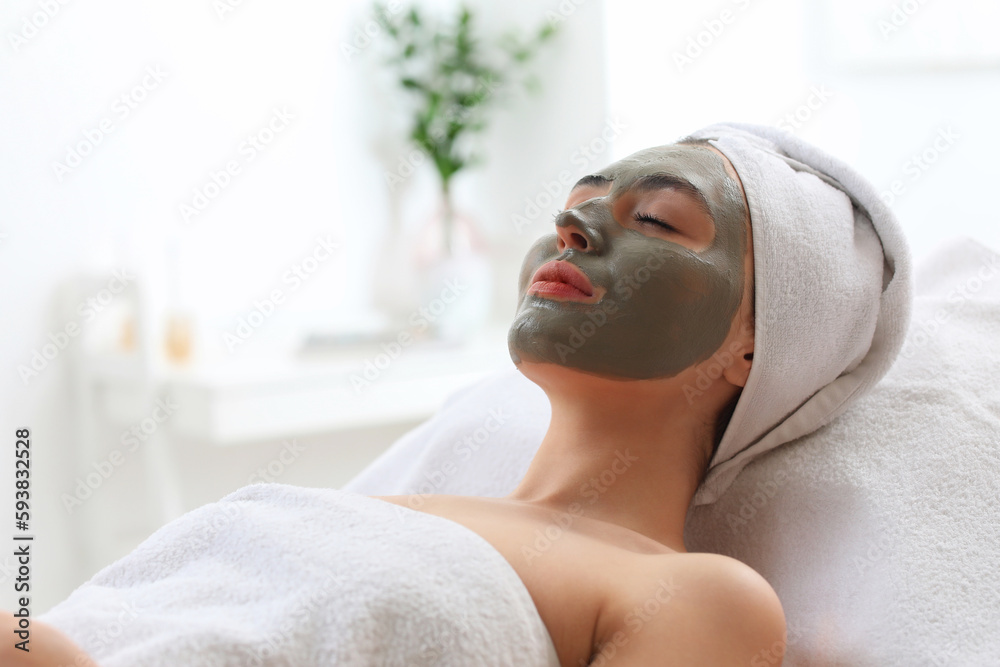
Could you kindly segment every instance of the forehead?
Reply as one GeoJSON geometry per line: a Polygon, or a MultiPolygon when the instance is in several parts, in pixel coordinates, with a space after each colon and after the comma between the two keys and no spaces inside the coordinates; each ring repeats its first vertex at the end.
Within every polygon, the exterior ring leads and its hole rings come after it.
{"type": "Polygon", "coordinates": [[[727,199],[731,199],[733,180],[728,171],[726,161],[722,155],[707,147],[672,144],[644,149],[611,164],[596,173],[596,175],[614,181],[613,189],[618,190],[628,188],[636,181],[647,176],[661,174],[689,182],[694,187],[711,203],[722,205],[727,199]]]}
{"type": "Polygon", "coordinates": [[[581,179],[579,185],[594,184],[595,179],[613,181],[610,193],[612,198],[635,185],[637,181],[660,174],[668,179],[688,184],[697,191],[710,208],[712,216],[719,222],[719,216],[730,218],[737,215],[750,234],[749,212],[742,184],[737,173],[729,161],[720,151],[708,145],[671,144],[641,150],[609,165],[591,176],[581,179]]]}

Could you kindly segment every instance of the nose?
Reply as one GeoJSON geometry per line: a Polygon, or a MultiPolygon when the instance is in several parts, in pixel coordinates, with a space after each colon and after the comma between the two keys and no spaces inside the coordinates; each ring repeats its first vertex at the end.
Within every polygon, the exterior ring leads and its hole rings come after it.
{"type": "Polygon", "coordinates": [[[600,252],[602,244],[600,232],[583,217],[577,209],[569,209],[559,214],[556,218],[557,248],[561,252],[568,248],[578,250],[582,252],[600,252]]]}

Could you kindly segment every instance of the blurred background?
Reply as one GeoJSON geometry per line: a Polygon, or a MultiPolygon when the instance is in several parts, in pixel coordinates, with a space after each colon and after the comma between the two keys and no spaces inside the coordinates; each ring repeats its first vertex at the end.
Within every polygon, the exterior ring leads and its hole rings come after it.
{"type": "MultiPolygon", "coordinates": [[[[339,488],[398,438],[434,413],[448,394],[511,364],[504,337],[515,308],[517,272],[526,249],[551,227],[573,181],[635,150],[675,140],[711,122],[733,120],[779,125],[829,150],[870,177],[905,225],[916,261],[959,234],[1000,249],[996,156],[1000,143],[1000,1],[721,0],[705,3],[580,0],[469,1],[465,21],[455,2],[390,3],[239,0],[93,0],[8,0],[0,11],[0,311],[1,541],[32,534],[31,595],[33,613],[42,613],[171,518],[257,480],[339,488]],[[31,429],[30,525],[24,534],[14,524],[15,430],[31,429]]],[[[7,546],[0,549],[0,607],[13,608],[16,562],[7,546]]]]}

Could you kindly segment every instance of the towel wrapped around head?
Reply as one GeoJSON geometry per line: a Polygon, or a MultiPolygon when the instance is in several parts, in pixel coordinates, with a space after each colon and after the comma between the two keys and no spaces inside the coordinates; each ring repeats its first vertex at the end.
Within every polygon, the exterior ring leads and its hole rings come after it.
{"type": "Polygon", "coordinates": [[[846,164],[789,133],[770,127],[736,123],[711,125],[691,135],[690,139],[707,140],[730,160],[741,180],[749,206],[752,230],[755,283],[755,344],[752,368],[731,419],[710,462],[706,478],[694,496],[692,507],[714,502],[753,458],[813,431],[833,419],[888,371],[901,347],[909,322],[912,294],[909,250],[896,218],[868,181],[846,164]]]}

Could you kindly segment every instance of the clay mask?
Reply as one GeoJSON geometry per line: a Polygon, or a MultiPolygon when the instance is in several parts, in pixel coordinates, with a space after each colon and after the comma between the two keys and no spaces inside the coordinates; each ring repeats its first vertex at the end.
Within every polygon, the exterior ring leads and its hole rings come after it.
{"type": "Polygon", "coordinates": [[[515,364],[523,359],[555,363],[598,375],[636,379],[670,377],[715,353],[727,336],[743,295],[746,209],[740,185],[726,172],[724,157],[705,147],[672,145],[642,150],[587,178],[581,202],[557,215],[556,224],[573,233],[574,242],[561,247],[557,233],[541,237],[530,247],[520,271],[518,311],[508,333],[508,347],[515,364]],[[537,271],[554,259],[574,265],[589,279],[593,294],[588,298],[568,287],[561,299],[559,286],[533,293],[540,285],[529,288],[537,271]],[[673,226],[668,230],[649,220],[659,220],[673,226]]]}

